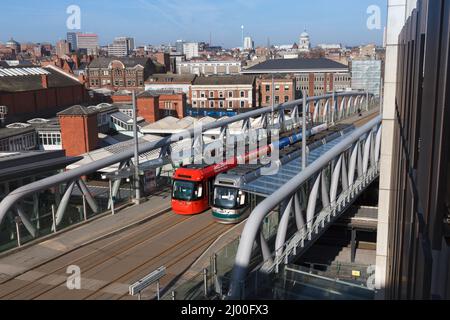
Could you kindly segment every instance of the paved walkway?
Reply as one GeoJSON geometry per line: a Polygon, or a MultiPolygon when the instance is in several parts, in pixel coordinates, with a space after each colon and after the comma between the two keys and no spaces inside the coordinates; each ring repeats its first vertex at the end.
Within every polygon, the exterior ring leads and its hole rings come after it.
{"type": "Polygon", "coordinates": [[[68,231],[62,231],[49,239],[25,247],[14,253],[0,257],[0,283],[12,277],[16,277],[30,269],[35,268],[48,261],[81,247],[106,237],[123,231],[127,229],[145,222],[156,217],[170,209],[170,191],[162,191],[157,195],[151,196],[149,200],[141,204],[126,208],[112,216],[113,215],[104,216],[95,220],[88,221],[73,229],[68,231]]]}

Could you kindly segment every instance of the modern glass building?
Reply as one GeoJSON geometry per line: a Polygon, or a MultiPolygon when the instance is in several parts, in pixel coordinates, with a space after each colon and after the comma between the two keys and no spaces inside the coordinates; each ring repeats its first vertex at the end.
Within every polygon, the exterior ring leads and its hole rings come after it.
{"type": "Polygon", "coordinates": [[[352,79],[352,88],[358,90],[363,90],[373,94],[377,97],[381,96],[380,95],[381,81],[381,72],[382,64],[380,60],[353,60],[351,69],[352,79]]]}

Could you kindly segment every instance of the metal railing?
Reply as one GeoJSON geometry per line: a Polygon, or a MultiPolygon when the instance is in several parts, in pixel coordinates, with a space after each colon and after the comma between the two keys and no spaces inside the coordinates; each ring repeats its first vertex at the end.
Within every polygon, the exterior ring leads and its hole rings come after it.
{"type": "MultiPolygon", "coordinates": [[[[104,168],[118,164],[119,170],[132,172],[134,153],[133,146],[129,146],[122,152],[69,171],[64,172],[26,185],[16,189],[9,193],[0,203],[0,227],[8,213],[11,218],[17,215],[32,238],[36,238],[40,236],[39,232],[30,219],[30,214],[24,210],[21,202],[30,197],[34,198],[47,190],[60,190],[55,193],[54,211],[56,228],[62,228],[65,215],[73,192],[76,187],[81,191],[84,203],[85,211],[89,209],[95,215],[101,214],[105,208],[99,205],[83,178],[104,168]]],[[[244,133],[251,129],[254,118],[260,117],[258,125],[264,129],[269,130],[272,116],[278,118],[278,124],[282,129],[286,123],[285,112],[289,111],[293,123],[300,123],[302,100],[297,100],[279,105],[273,108],[269,107],[247,112],[228,119],[222,119],[215,122],[202,125],[201,132],[197,132],[195,128],[152,142],[139,144],[139,155],[151,152],[157,153],[157,158],[147,162],[145,166],[155,168],[160,173],[162,167],[173,162],[168,160],[171,156],[174,146],[181,144],[186,147],[186,141],[189,141],[192,151],[204,147],[203,133],[215,129],[220,129],[218,140],[225,141],[229,135],[231,123],[242,122],[242,129],[244,133]]],[[[314,97],[309,97],[306,101],[312,121],[332,123],[366,109],[373,103],[374,96],[363,92],[343,92],[314,97]]],[[[114,199],[120,189],[122,180],[126,178],[119,175],[110,188],[110,198],[114,199]]],[[[106,211],[112,208],[110,199],[106,211]]]]}
{"type": "Polygon", "coordinates": [[[267,272],[278,271],[279,265],[289,263],[290,258],[295,257],[315,241],[327,228],[332,222],[338,218],[359,195],[366,188],[378,177],[381,140],[381,117],[379,116],[351,133],[339,143],[256,207],[251,214],[244,228],[235,261],[230,292],[231,298],[242,298],[242,282],[247,276],[254,243],[258,243],[262,254],[264,263],[262,269],[267,272]],[[261,226],[264,218],[279,206],[282,212],[273,251],[269,246],[261,231],[261,226]],[[303,197],[301,190],[305,183],[310,185],[308,200],[303,197]],[[297,230],[288,238],[288,233],[293,228],[297,230]],[[307,209],[302,211],[302,205],[307,209]]]}

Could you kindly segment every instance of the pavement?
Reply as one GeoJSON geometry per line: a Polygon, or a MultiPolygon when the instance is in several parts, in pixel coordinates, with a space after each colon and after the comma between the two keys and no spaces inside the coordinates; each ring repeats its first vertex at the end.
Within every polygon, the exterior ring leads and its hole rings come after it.
{"type": "Polygon", "coordinates": [[[64,230],[56,234],[49,239],[23,247],[10,254],[0,256],[0,283],[11,278],[16,277],[49,261],[57,258],[74,250],[115,234],[119,233],[148,221],[170,210],[170,191],[162,191],[158,194],[152,195],[149,200],[139,205],[135,205],[118,212],[114,215],[108,215],[94,220],[90,220],[68,231],[64,230]]]}

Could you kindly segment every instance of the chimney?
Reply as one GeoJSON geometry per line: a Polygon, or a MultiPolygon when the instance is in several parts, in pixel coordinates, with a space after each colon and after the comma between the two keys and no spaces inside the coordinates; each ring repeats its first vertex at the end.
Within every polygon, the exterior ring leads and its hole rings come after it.
{"type": "Polygon", "coordinates": [[[42,74],[41,77],[41,83],[43,88],[46,89],[48,88],[48,75],[46,74],[42,74]]]}

